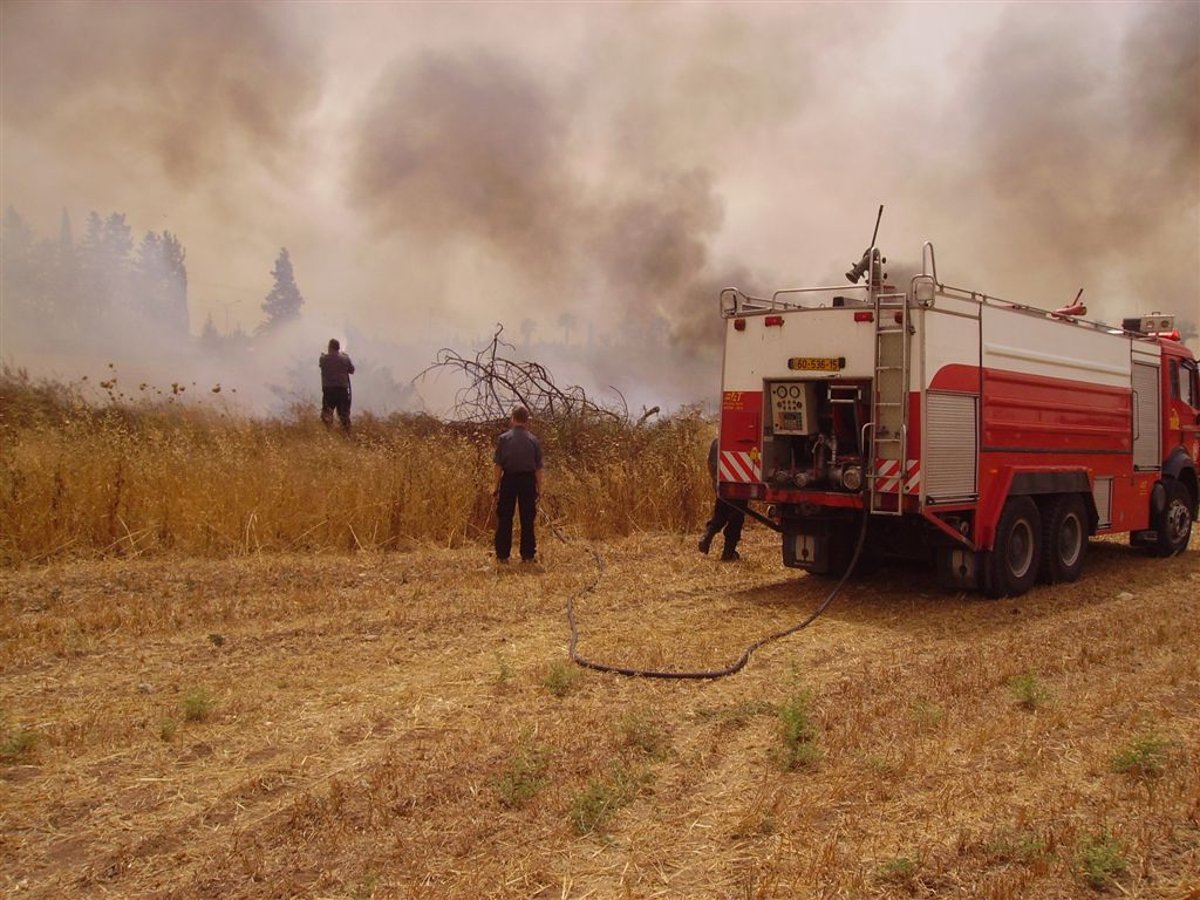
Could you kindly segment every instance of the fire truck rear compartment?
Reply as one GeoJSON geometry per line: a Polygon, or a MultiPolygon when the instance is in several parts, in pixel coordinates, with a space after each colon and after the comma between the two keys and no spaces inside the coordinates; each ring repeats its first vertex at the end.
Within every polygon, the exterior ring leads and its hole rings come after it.
{"type": "Polygon", "coordinates": [[[870,417],[870,382],[858,380],[794,380],[768,380],[764,385],[762,472],[767,486],[778,489],[816,489],[858,492],[863,484],[863,427],[870,417]]]}

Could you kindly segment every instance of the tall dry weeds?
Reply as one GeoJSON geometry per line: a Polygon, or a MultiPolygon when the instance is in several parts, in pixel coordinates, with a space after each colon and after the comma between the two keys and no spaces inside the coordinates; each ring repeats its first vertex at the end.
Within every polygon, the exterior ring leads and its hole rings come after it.
{"type": "MultiPolygon", "coordinates": [[[[492,442],[504,423],[491,428],[443,423],[426,416],[356,417],[353,437],[327,432],[311,409],[285,419],[249,420],[212,405],[134,401],[110,391],[107,404],[88,403],[70,386],[36,382],[7,370],[0,379],[0,563],[12,565],[65,557],[173,553],[222,557],[278,551],[390,550],[421,544],[455,546],[491,535],[492,442]]],[[[713,425],[695,413],[648,425],[577,421],[534,422],[546,450],[545,512],[590,538],[626,535],[634,531],[691,529],[704,519],[711,499],[703,458],[713,425]]]]}

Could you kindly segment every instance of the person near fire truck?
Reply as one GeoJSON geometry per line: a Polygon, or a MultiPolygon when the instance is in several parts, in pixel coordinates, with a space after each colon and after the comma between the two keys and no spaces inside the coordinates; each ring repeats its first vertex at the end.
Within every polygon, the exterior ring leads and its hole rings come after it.
{"type": "Polygon", "coordinates": [[[737,549],[745,519],[744,501],[728,501],[720,498],[718,490],[718,473],[719,439],[715,437],[710,446],[708,457],[708,469],[714,490],[715,498],[713,513],[698,544],[698,548],[701,553],[707,554],[716,535],[720,532],[724,531],[724,543],[721,561],[735,561],[741,559],[737,549]]]}
{"type": "Polygon", "coordinates": [[[514,510],[519,510],[520,532],[519,550],[522,563],[533,563],[536,557],[535,515],[537,503],[541,493],[543,466],[543,457],[540,441],[529,431],[530,413],[524,406],[516,406],[511,412],[510,429],[499,436],[494,456],[496,510],[497,518],[494,546],[497,562],[507,564],[511,552],[514,510]]]}
{"type": "Polygon", "coordinates": [[[322,389],[322,402],[321,417],[327,428],[331,426],[335,411],[344,432],[349,432],[351,400],[350,375],[355,372],[355,368],[349,356],[340,350],[340,342],[335,338],[329,340],[327,353],[321,354],[319,361],[322,389]]]}

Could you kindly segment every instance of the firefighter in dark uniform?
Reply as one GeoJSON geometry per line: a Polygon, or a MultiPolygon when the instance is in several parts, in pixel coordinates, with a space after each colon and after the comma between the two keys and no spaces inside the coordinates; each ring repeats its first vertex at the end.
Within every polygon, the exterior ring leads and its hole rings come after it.
{"type": "Polygon", "coordinates": [[[498,563],[507,563],[512,549],[512,533],[514,509],[519,509],[520,525],[520,555],[522,562],[531,563],[536,559],[535,519],[537,502],[541,492],[543,463],[542,450],[538,439],[528,431],[530,413],[524,406],[516,406],[511,413],[511,428],[498,437],[494,458],[497,506],[497,521],[495,537],[495,552],[498,563]]]}
{"type": "Polygon", "coordinates": [[[336,339],[330,339],[327,353],[321,354],[319,360],[322,388],[322,401],[321,418],[327,428],[331,426],[335,410],[343,431],[350,432],[351,388],[350,376],[355,372],[355,368],[349,356],[340,350],[340,342],[336,339]]]}
{"type": "MultiPolygon", "coordinates": [[[[698,545],[700,552],[707,554],[714,538],[719,532],[724,531],[724,544],[721,561],[735,561],[741,559],[737,549],[745,519],[744,506],[745,501],[723,501],[718,494],[715,500],[712,517],[706,525],[705,532],[698,545]]],[[[714,437],[708,455],[708,467],[715,494],[718,488],[718,464],[719,440],[714,437]]]]}

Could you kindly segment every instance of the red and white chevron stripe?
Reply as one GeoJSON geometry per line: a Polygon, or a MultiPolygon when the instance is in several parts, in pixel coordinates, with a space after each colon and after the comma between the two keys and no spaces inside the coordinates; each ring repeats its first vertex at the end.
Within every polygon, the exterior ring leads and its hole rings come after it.
{"type": "Polygon", "coordinates": [[[739,451],[721,450],[719,458],[719,479],[726,482],[757,483],[761,482],[761,463],[758,453],[739,451]]]}
{"type": "MultiPolygon", "coordinates": [[[[899,460],[876,459],[876,491],[882,493],[896,493],[900,491],[901,484],[899,460]]],[[[903,481],[903,493],[908,494],[918,493],[921,475],[920,463],[919,459],[910,459],[906,461],[905,474],[903,481]]]]}

